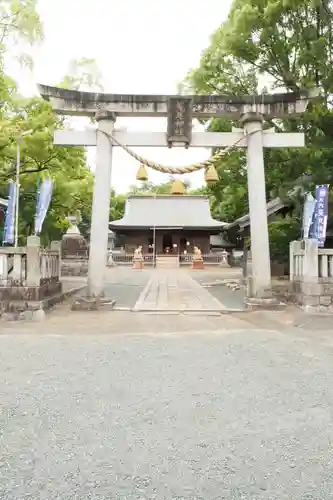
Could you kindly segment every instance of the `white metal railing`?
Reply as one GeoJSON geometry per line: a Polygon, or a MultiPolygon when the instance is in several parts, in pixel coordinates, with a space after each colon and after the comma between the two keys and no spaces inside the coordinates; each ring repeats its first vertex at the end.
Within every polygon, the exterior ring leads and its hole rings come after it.
{"type": "MultiPolygon", "coordinates": [[[[134,254],[132,253],[112,253],[112,258],[114,262],[124,264],[128,264],[128,265],[133,263],[134,254]]],[[[153,263],[153,254],[143,254],[143,258],[146,264],[147,263],[153,263]]]]}
{"type": "MultiPolygon", "coordinates": [[[[209,264],[217,264],[222,262],[223,258],[222,254],[215,252],[213,253],[214,252],[206,254],[202,254],[202,256],[204,263],[209,264]]],[[[180,258],[180,263],[192,263],[193,259],[193,255],[191,254],[182,254],[178,257],[180,258]]]]}
{"type": "MultiPolygon", "coordinates": [[[[113,262],[121,264],[132,264],[134,255],[131,253],[112,253],[113,262]]],[[[212,253],[204,254],[202,255],[203,259],[206,264],[217,264],[222,262],[223,258],[222,253],[213,252],[212,253]]],[[[181,255],[173,254],[166,254],[156,254],[156,258],[161,257],[178,257],[181,264],[188,264],[192,263],[193,258],[193,254],[179,254],[181,255]]],[[[143,258],[145,263],[149,264],[153,264],[154,256],[151,252],[150,254],[143,254],[143,258]]]]}

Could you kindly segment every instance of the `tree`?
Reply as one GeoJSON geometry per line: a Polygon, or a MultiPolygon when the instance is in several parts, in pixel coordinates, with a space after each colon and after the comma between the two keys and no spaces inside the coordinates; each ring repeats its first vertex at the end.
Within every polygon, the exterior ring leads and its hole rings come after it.
{"type": "MultiPolygon", "coordinates": [[[[5,73],[4,64],[6,57],[20,56],[22,62],[27,53],[21,50],[41,40],[43,35],[42,25],[36,9],[36,0],[0,0],[0,194],[5,197],[8,193],[8,182],[15,177],[17,140],[20,133],[26,130],[32,130],[31,134],[23,137],[21,147],[19,236],[23,244],[25,237],[33,232],[36,204],[37,186],[45,176],[50,176],[54,181],[54,190],[51,204],[42,231],[42,238],[45,243],[52,239],[59,239],[68,226],[67,216],[77,212],[81,214],[80,226],[86,235],[90,227],[93,187],[93,174],[87,169],[85,148],[79,147],[61,147],[53,145],[53,134],[56,129],[63,127],[65,120],[54,113],[50,104],[39,98],[24,99],[18,94],[15,82],[5,73]]],[[[65,87],[80,90],[102,90],[102,76],[94,59],[82,58],[70,62],[67,74],[61,83],[65,87]]],[[[120,218],[124,209],[124,197],[112,193],[110,212],[111,218],[120,218]]]]}
{"type": "Polygon", "coordinates": [[[31,46],[43,40],[43,27],[37,9],[37,0],[0,0],[0,58],[2,59],[9,54],[11,58],[15,57],[19,59],[21,63],[32,65],[32,60],[27,49],[31,46]]]}
{"type": "Polygon", "coordinates": [[[67,216],[78,210],[85,212],[87,204],[91,203],[93,180],[93,176],[86,166],[86,156],[84,148],[77,147],[73,148],[58,147],[53,144],[53,136],[54,130],[63,126],[63,120],[54,113],[50,104],[40,98],[24,99],[19,96],[12,81],[2,72],[0,76],[0,97],[4,105],[0,108],[2,124],[0,135],[0,191],[2,196],[6,196],[8,192],[8,184],[10,180],[15,178],[17,141],[19,133],[25,130],[32,130],[31,134],[23,137],[21,146],[20,193],[20,223],[19,227],[21,240],[34,231],[34,221],[36,205],[37,184],[46,176],[51,176],[54,181],[54,191],[50,208],[43,227],[42,238],[46,242],[52,239],[59,239],[64,231],[68,226],[67,216]]]}
{"type": "Polygon", "coordinates": [[[228,21],[214,35],[215,41],[226,50],[230,50],[233,55],[248,63],[262,74],[268,74],[272,76],[275,87],[296,91],[302,88],[320,86],[327,91],[332,85],[332,24],[333,19],[331,2],[326,0],[233,0],[228,21]]]}
{"type": "Polygon", "coordinates": [[[289,261],[289,252],[286,252],[286,248],[289,249],[289,242],[298,239],[300,236],[300,224],[298,219],[291,217],[287,217],[273,222],[269,225],[270,256],[272,261],[275,261],[284,264],[288,265],[289,261]]]}
{"type": "Polygon", "coordinates": [[[76,211],[84,209],[84,204],[89,202],[89,195],[92,190],[93,177],[86,166],[86,156],[83,148],[72,148],[53,145],[53,131],[62,126],[62,120],[54,114],[49,103],[38,98],[26,100],[21,100],[20,108],[16,105],[17,114],[12,118],[8,120],[9,124],[6,130],[8,134],[6,144],[4,138],[0,159],[0,169],[1,195],[7,195],[9,180],[14,178],[16,166],[16,155],[17,133],[13,136],[13,130],[26,129],[32,129],[32,134],[23,137],[21,148],[20,195],[20,234],[25,237],[33,232],[36,201],[37,183],[47,176],[51,176],[54,181],[54,191],[50,208],[43,229],[43,236],[47,240],[51,238],[59,238],[68,225],[67,216],[76,211]],[[20,109],[25,111],[26,116],[24,122],[20,119],[20,109]]]}
{"type": "Polygon", "coordinates": [[[103,91],[102,74],[95,59],[87,58],[82,58],[80,59],[74,59],[70,61],[67,73],[64,77],[59,86],[66,89],[99,92],[103,91]]]}
{"type": "MultiPolygon", "coordinates": [[[[321,90],[321,98],[311,104],[305,114],[295,119],[276,120],[267,124],[281,131],[305,131],[307,147],[299,150],[265,150],[266,189],[268,200],[278,195],[287,201],[286,194],[302,174],[306,174],[303,190],[312,189],[314,184],[333,184],[333,151],[332,147],[333,127],[332,95],[333,87],[332,45],[333,13],[332,3],[326,0],[233,0],[228,18],[212,36],[210,45],[202,55],[199,67],[190,71],[184,83],[196,93],[237,95],[265,93],[267,89],[285,91],[297,91],[318,86],[321,90]]],[[[221,219],[232,220],[246,213],[246,164],[243,152],[237,151],[226,156],[218,167],[220,180],[215,187],[210,188],[214,210],[221,219]]],[[[213,119],[209,125],[209,130],[224,131],[237,124],[213,119]]],[[[293,220],[300,224],[300,200],[292,199],[297,202],[293,220]]],[[[287,234],[287,223],[278,227],[287,234]]]]}
{"type": "Polygon", "coordinates": [[[117,220],[123,217],[124,213],[126,198],[127,200],[127,195],[121,194],[117,194],[113,188],[111,191],[110,213],[110,220],[117,220]]]}
{"type": "MultiPolygon", "coordinates": [[[[173,176],[169,176],[169,178],[167,182],[156,184],[148,181],[140,183],[140,185],[134,185],[130,186],[129,190],[129,194],[136,195],[163,195],[163,194],[167,195],[172,193],[172,187],[174,180],[173,176]]],[[[190,181],[188,178],[184,178],[181,180],[183,183],[186,191],[190,193],[190,181]]]]}

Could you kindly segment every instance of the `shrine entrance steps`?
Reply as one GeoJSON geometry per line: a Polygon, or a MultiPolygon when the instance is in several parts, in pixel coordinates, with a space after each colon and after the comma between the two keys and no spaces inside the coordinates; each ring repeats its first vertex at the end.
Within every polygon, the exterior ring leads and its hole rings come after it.
{"type": "Polygon", "coordinates": [[[179,259],[179,255],[157,255],[156,258],[156,268],[159,269],[175,269],[180,267],[179,259]]]}

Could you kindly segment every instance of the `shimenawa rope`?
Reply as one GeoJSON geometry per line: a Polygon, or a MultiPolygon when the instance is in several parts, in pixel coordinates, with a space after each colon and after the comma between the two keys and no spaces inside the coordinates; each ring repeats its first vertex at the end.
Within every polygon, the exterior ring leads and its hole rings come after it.
{"type": "Polygon", "coordinates": [[[100,131],[107,136],[111,142],[119,146],[135,159],[144,165],[155,170],[163,173],[174,174],[182,174],[180,175],[191,173],[203,169],[207,169],[211,166],[215,166],[216,163],[221,160],[224,155],[234,149],[236,145],[245,138],[254,134],[262,131],[259,129],[246,134],[242,137],[238,139],[232,144],[223,149],[222,149],[215,153],[212,157],[205,161],[187,166],[183,167],[173,167],[167,166],[154,162],[143,157],[139,155],[127,146],[121,143],[112,135],[106,132],[100,131]]]}

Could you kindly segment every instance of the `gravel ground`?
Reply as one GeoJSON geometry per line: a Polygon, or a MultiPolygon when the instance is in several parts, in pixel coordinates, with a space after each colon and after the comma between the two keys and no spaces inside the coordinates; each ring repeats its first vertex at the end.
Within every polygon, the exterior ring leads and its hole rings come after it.
{"type": "MultiPolygon", "coordinates": [[[[43,325],[37,326],[38,334],[15,335],[14,325],[10,334],[0,334],[0,372],[1,378],[0,423],[0,500],[107,499],[176,499],[331,500],[333,496],[333,434],[332,407],[333,345],[327,332],[295,331],[287,326],[280,331],[238,327],[213,332],[158,334],[127,334],[100,335],[96,323],[92,334],[78,335],[71,319],[72,335],[40,335],[43,325]]],[[[103,318],[115,318],[111,313],[103,318]]]]}

